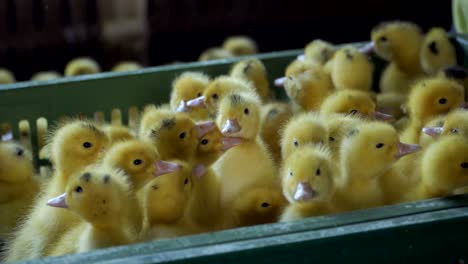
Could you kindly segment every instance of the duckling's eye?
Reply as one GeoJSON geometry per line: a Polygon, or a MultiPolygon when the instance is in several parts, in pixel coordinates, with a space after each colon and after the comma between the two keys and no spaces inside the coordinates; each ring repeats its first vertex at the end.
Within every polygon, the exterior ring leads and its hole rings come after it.
{"type": "Polygon", "coordinates": [[[383,36],[379,38],[379,41],[382,42],[386,42],[387,40],[388,39],[384,36],[383,36]]]}
{"type": "Polygon", "coordinates": [[[445,98],[440,98],[438,102],[440,103],[438,104],[446,104],[447,103],[447,99],[445,98]]]}
{"type": "Polygon", "coordinates": [[[217,95],[216,93],[212,95],[212,98],[216,100],[218,99],[218,93],[217,95]]]}
{"type": "Polygon", "coordinates": [[[202,145],[205,145],[209,143],[210,142],[206,139],[203,139],[201,142],[202,145]]]}
{"type": "Polygon", "coordinates": [[[437,43],[434,41],[433,41],[429,43],[428,48],[430,51],[432,53],[436,55],[439,53],[437,46],[437,43]]]}
{"type": "Polygon", "coordinates": [[[376,148],[381,148],[385,145],[382,143],[378,143],[376,146],[376,148]]]}
{"type": "Polygon", "coordinates": [[[335,138],[333,137],[329,137],[329,141],[331,141],[331,142],[335,140],[335,138]]]}
{"type": "Polygon", "coordinates": [[[350,111],[350,114],[353,115],[357,114],[358,111],[355,109],[354,109],[350,111]]]}
{"type": "Polygon", "coordinates": [[[199,93],[197,93],[197,97],[200,97],[202,95],[199,91],[199,93]]]}
{"type": "Polygon", "coordinates": [[[91,148],[92,147],[92,143],[88,142],[84,142],[83,145],[84,148],[91,148]]]}
{"type": "Polygon", "coordinates": [[[462,168],[464,169],[468,168],[468,162],[462,162],[461,165],[462,168]]]}
{"type": "Polygon", "coordinates": [[[185,178],[184,183],[184,185],[187,185],[189,181],[188,178],[185,178]]]}
{"type": "Polygon", "coordinates": [[[134,165],[139,165],[143,163],[144,162],[140,159],[135,159],[133,162],[134,165]]]}
{"type": "Polygon", "coordinates": [[[182,139],[184,139],[186,137],[186,133],[184,132],[183,132],[179,134],[179,138],[182,139]]]}
{"type": "Polygon", "coordinates": [[[459,132],[457,128],[453,128],[449,131],[453,134],[457,134],[459,132]]]}
{"type": "Polygon", "coordinates": [[[289,176],[293,177],[291,176],[293,176],[293,172],[291,170],[289,173],[289,176]]]}
{"type": "Polygon", "coordinates": [[[321,175],[321,171],[319,167],[316,171],[316,175],[319,176],[321,175]]]}
{"type": "Polygon", "coordinates": [[[264,202],[261,204],[262,205],[260,206],[265,208],[270,206],[270,204],[266,202],[264,202]]]}
{"type": "Polygon", "coordinates": [[[24,154],[24,150],[21,148],[17,148],[16,153],[17,156],[22,156],[24,154]]]}
{"type": "Polygon", "coordinates": [[[157,185],[153,185],[150,187],[154,190],[157,190],[159,187],[157,185]]]}
{"type": "Polygon", "coordinates": [[[248,115],[249,113],[249,109],[247,108],[244,109],[244,114],[248,115]]]}
{"type": "Polygon", "coordinates": [[[82,187],[81,186],[77,186],[75,189],[75,192],[80,193],[84,192],[83,191],[82,187]]]}
{"type": "Polygon", "coordinates": [[[296,140],[294,140],[293,143],[295,147],[298,147],[299,145],[298,141],[296,140]]]}

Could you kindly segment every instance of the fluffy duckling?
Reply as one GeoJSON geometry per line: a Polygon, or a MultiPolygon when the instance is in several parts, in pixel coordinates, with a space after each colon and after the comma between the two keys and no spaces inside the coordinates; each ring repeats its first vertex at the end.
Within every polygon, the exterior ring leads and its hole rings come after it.
{"type": "MultiPolygon", "coordinates": [[[[229,214],[224,217],[225,220],[224,227],[234,226],[238,226],[243,222],[247,222],[250,220],[240,218],[244,211],[236,205],[236,200],[240,198],[241,194],[258,187],[276,188],[280,189],[280,183],[276,168],[264,144],[258,135],[260,130],[260,102],[258,96],[253,93],[233,93],[224,97],[220,104],[219,113],[217,120],[217,125],[221,128],[221,132],[226,136],[235,139],[239,139],[242,143],[230,149],[224,153],[213,166],[213,168],[219,177],[221,184],[221,208],[223,212],[229,214]],[[233,219],[238,221],[232,223],[233,219]]],[[[252,204],[244,202],[245,207],[252,204]]]]}
{"type": "Polygon", "coordinates": [[[254,40],[247,36],[233,36],[226,38],[222,46],[224,50],[228,51],[234,55],[234,56],[238,56],[251,55],[256,54],[258,51],[257,45],[254,40]]]}
{"type": "Polygon", "coordinates": [[[420,134],[419,143],[423,148],[425,148],[431,144],[437,139],[438,135],[442,132],[446,117],[445,115],[441,115],[435,117],[425,124],[425,126],[422,130],[423,133],[420,134]]]}
{"type": "Polygon", "coordinates": [[[256,59],[249,59],[247,60],[240,61],[233,66],[230,72],[230,76],[242,79],[248,82],[251,81],[253,85],[258,95],[259,95],[263,102],[269,101],[273,95],[270,89],[266,69],[264,65],[260,60],[256,59]]]}
{"type": "Polygon", "coordinates": [[[193,119],[198,120],[206,120],[208,117],[208,113],[207,109],[203,108],[196,108],[192,109],[187,106],[187,102],[198,97],[202,96],[203,92],[210,82],[210,77],[200,72],[184,72],[173,81],[172,86],[172,90],[170,98],[170,104],[171,110],[179,112],[187,112],[193,119]]]}
{"type": "Polygon", "coordinates": [[[320,39],[316,39],[307,44],[304,49],[304,56],[305,60],[307,60],[318,63],[322,65],[323,65],[330,60],[333,56],[336,50],[336,47],[332,44],[326,41],[324,41],[320,39]]]}
{"type": "Polygon", "coordinates": [[[34,170],[31,153],[18,143],[10,141],[11,142],[0,142],[0,210],[4,213],[0,219],[0,240],[6,239],[14,229],[21,219],[27,212],[39,190],[40,181],[34,175],[34,170]]]}
{"type": "Polygon", "coordinates": [[[292,116],[293,115],[292,110],[289,104],[276,102],[277,103],[270,103],[263,106],[261,110],[261,116],[262,124],[260,134],[261,139],[263,140],[271,154],[275,162],[275,164],[279,164],[281,161],[281,139],[282,135],[281,130],[292,116]]]}
{"type": "Polygon", "coordinates": [[[436,122],[428,123],[422,130],[423,134],[429,136],[433,139],[439,136],[455,135],[459,135],[463,137],[468,138],[468,111],[463,109],[459,109],[451,112],[443,119],[446,121],[435,123],[436,122]]]}
{"type": "Polygon", "coordinates": [[[335,194],[333,200],[333,205],[336,210],[343,211],[374,207],[381,205],[385,202],[385,192],[386,188],[381,186],[381,180],[385,174],[389,173],[396,160],[404,155],[417,151],[419,146],[400,143],[397,132],[391,125],[380,122],[369,122],[357,126],[357,127],[349,132],[342,142],[340,153],[341,178],[338,182],[335,194]]]}
{"type": "Polygon", "coordinates": [[[446,114],[452,110],[459,107],[463,103],[464,97],[464,90],[462,86],[455,81],[443,78],[431,78],[419,81],[413,86],[406,105],[408,109],[410,121],[407,127],[402,134],[402,141],[408,143],[418,143],[421,130],[423,127],[430,119],[442,114],[446,114]]]}
{"type": "Polygon", "coordinates": [[[79,216],[81,220],[79,224],[65,232],[60,240],[51,248],[50,255],[62,255],[89,251],[101,248],[132,243],[137,239],[139,230],[134,228],[131,218],[134,218],[132,207],[138,207],[138,203],[136,197],[131,191],[131,187],[128,181],[128,176],[119,170],[106,168],[99,166],[88,168],[71,178],[67,185],[65,193],[61,195],[49,200],[47,204],[52,207],[65,208],[56,210],[68,210],[79,216]]]}
{"type": "Polygon", "coordinates": [[[329,136],[328,133],[328,129],[325,120],[321,116],[316,113],[304,113],[302,114],[296,115],[287,122],[283,131],[282,130],[281,146],[282,160],[286,160],[293,152],[301,146],[312,143],[315,144],[327,144],[329,136]]]}
{"type": "Polygon", "coordinates": [[[231,58],[235,56],[235,55],[221,47],[211,47],[213,48],[209,48],[202,52],[198,60],[201,61],[205,61],[221,59],[231,58]]]}
{"type": "Polygon", "coordinates": [[[31,78],[32,81],[46,81],[61,78],[61,74],[55,71],[44,71],[42,72],[38,72],[34,74],[31,78]]]}
{"type": "Polygon", "coordinates": [[[112,144],[116,143],[120,141],[134,139],[135,137],[130,128],[126,126],[118,125],[107,124],[102,127],[102,129],[104,132],[108,137],[110,144],[112,144]]]}
{"type": "Polygon", "coordinates": [[[122,61],[115,65],[112,69],[113,72],[121,72],[132,71],[137,70],[142,68],[142,67],[138,62],[132,61],[122,61]]]}
{"type": "Polygon", "coordinates": [[[347,135],[349,131],[353,129],[360,124],[366,122],[366,120],[357,116],[341,114],[328,114],[322,118],[325,123],[328,130],[328,146],[331,153],[331,156],[334,161],[340,161],[340,149],[343,138],[347,135]]]}
{"type": "Polygon", "coordinates": [[[455,65],[457,63],[456,56],[455,48],[449,39],[447,33],[443,28],[435,27],[430,30],[426,35],[422,44],[420,58],[421,56],[421,64],[422,68],[426,73],[430,75],[434,75],[444,68],[451,65],[455,65]]]}
{"type": "Polygon", "coordinates": [[[275,79],[275,86],[279,87],[283,87],[285,81],[287,76],[296,75],[297,75],[311,69],[314,69],[318,67],[317,63],[305,60],[294,60],[287,66],[285,71],[285,75],[286,76],[275,79]]]}
{"type": "Polygon", "coordinates": [[[139,127],[138,136],[143,139],[148,138],[151,133],[152,127],[156,124],[160,123],[163,119],[172,118],[173,114],[169,107],[160,106],[158,108],[154,105],[149,105],[144,108],[142,113],[139,127]]]}
{"type": "Polygon", "coordinates": [[[0,85],[3,84],[8,84],[16,82],[16,80],[12,72],[7,69],[4,68],[0,68],[0,85]]]}
{"type": "Polygon", "coordinates": [[[333,63],[331,72],[331,76],[334,86],[337,90],[350,89],[355,90],[368,91],[371,89],[373,72],[374,68],[373,63],[371,62],[366,54],[362,53],[356,48],[351,46],[347,46],[338,50],[333,58],[333,63]]]}
{"type": "Polygon", "coordinates": [[[101,71],[100,67],[96,61],[91,58],[87,57],[80,57],[72,60],[66,65],[64,75],[67,76],[76,76],[80,75],[93,74],[101,72],[101,71]]]}
{"type": "Polygon", "coordinates": [[[285,209],[281,217],[281,221],[288,221],[295,220],[307,217],[321,215],[330,212],[330,203],[334,189],[334,181],[337,170],[332,162],[330,154],[327,148],[323,146],[304,145],[288,157],[283,165],[281,172],[283,193],[289,202],[289,204],[285,209]]]}
{"type": "Polygon", "coordinates": [[[38,258],[45,255],[52,244],[57,240],[59,235],[72,226],[79,222],[79,218],[71,212],[64,210],[56,210],[53,208],[45,206],[46,202],[50,197],[54,197],[63,193],[71,175],[78,172],[87,166],[94,163],[100,158],[103,151],[108,146],[108,139],[104,132],[91,122],[80,120],[74,120],[64,124],[57,129],[53,135],[50,144],[50,154],[51,160],[54,166],[54,173],[41,195],[36,201],[29,215],[23,224],[15,234],[15,238],[9,246],[6,259],[8,261],[12,261],[38,258]]]}

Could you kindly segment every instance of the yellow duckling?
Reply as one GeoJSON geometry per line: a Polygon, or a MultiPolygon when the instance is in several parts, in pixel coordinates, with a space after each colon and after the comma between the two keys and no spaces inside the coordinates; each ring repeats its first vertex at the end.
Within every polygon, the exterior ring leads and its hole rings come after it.
{"type": "Polygon", "coordinates": [[[138,62],[132,61],[124,61],[120,62],[113,67],[111,71],[116,72],[121,72],[132,71],[137,70],[142,68],[142,67],[138,62]]]}
{"type": "Polygon", "coordinates": [[[270,89],[268,80],[267,73],[265,66],[260,60],[256,59],[250,59],[246,60],[240,61],[233,66],[230,72],[230,76],[234,77],[239,78],[248,82],[252,82],[255,90],[262,100],[264,102],[269,101],[273,94],[270,89]]]}
{"type": "Polygon", "coordinates": [[[46,81],[61,78],[61,74],[55,71],[41,71],[43,72],[38,72],[34,74],[31,78],[32,81],[46,81]]]}
{"type": "Polygon", "coordinates": [[[132,243],[137,240],[139,230],[136,230],[132,224],[133,212],[132,207],[138,207],[138,203],[136,197],[131,191],[131,187],[127,180],[129,177],[119,170],[102,167],[92,167],[86,169],[70,179],[67,185],[65,193],[61,195],[49,200],[47,204],[52,207],[65,208],[56,210],[65,210],[70,211],[79,216],[81,222],[72,228],[67,230],[51,249],[50,254],[54,256],[74,253],[85,252],[101,248],[132,243]]]}
{"type": "Polygon", "coordinates": [[[315,144],[327,144],[329,136],[327,126],[324,118],[316,113],[304,113],[302,114],[296,115],[289,120],[285,126],[284,130],[282,132],[281,144],[282,158],[283,161],[287,159],[293,152],[301,146],[312,143],[315,144]]]}
{"type": "Polygon", "coordinates": [[[281,172],[283,191],[284,195],[290,203],[285,209],[281,217],[281,221],[288,221],[300,219],[308,217],[326,214],[331,211],[330,204],[334,189],[334,180],[336,177],[337,169],[333,163],[328,148],[321,146],[306,145],[301,147],[288,157],[283,165],[281,172]]]}
{"type": "Polygon", "coordinates": [[[7,239],[10,234],[14,229],[21,219],[27,212],[38,192],[40,183],[38,179],[34,175],[34,170],[31,153],[18,143],[14,142],[0,142],[0,210],[4,212],[0,220],[0,240],[7,239]]]}
{"type": "Polygon", "coordinates": [[[326,124],[328,131],[328,140],[327,140],[332,159],[335,161],[340,161],[340,149],[343,138],[347,135],[349,131],[353,129],[360,124],[361,124],[367,121],[359,116],[340,114],[329,114],[322,117],[323,120],[326,124]]]}
{"type": "Polygon", "coordinates": [[[57,129],[52,138],[50,145],[50,150],[51,160],[54,166],[54,174],[46,186],[40,197],[38,197],[30,214],[14,236],[15,237],[8,249],[6,260],[11,261],[33,259],[44,256],[54,242],[57,241],[59,235],[72,226],[79,222],[79,218],[71,212],[64,210],[56,210],[45,205],[49,198],[54,197],[63,193],[68,182],[70,176],[80,171],[87,166],[96,162],[100,157],[104,149],[108,144],[108,139],[104,132],[91,122],[79,120],[76,120],[66,123],[57,129]]]}
{"type": "Polygon", "coordinates": [[[468,139],[468,111],[460,109],[451,112],[446,116],[438,118],[443,120],[440,122],[429,122],[422,130],[421,139],[423,136],[431,138],[425,140],[429,140],[433,141],[440,136],[459,135],[468,139]]]}
{"type": "Polygon", "coordinates": [[[421,130],[423,127],[430,119],[442,114],[446,114],[452,110],[459,107],[463,103],[464,97],[464,90],[462,86],[455,81],[443,78],[431,78],[419,81],[413,86],[406,105],[408,109],[410,121],[407,127],[402,134],[402,141],[408,143],[418,143],[421,130]]]}
{"type": "Polygon", "coordinates": [[[170,109],[163,106],[156,107],[155,105],[150,105],[145,107],[142,113],[139,128],[138,134],[139,138],[148,138],[151,133],[153,125],[160,123],[163,119],[172,118],[174,113],[170,109]]]}
{"type": "Polygon", "coordinates": [[[81,58],[76,58],[70,61],[66,66],[64,75],[67,76],[76,76],[80,75],[93,74],[101,72],[101,71],[100,67],[96,61],[91,58],[87,57],[79,57],[81,58]]]}
{"type": "Polygon", "coordinates": [[[10,84],[16,82],[16,80],[12,72],[7,69],[3,68],[0,68],[0,85],[5,84],[10,84]]]}
{"type": "Polygon", "coordinates": [[[250,55],[256,54],[258,51],[257,45],[254,40],[247,36],[233,36],[226,38],[222,45],[223,49],[230,52],[231,53],[235,56],[239,56],[250,55]]]}
{"type": "Polygon", "coordinates": [[[213,48],[209,48],[202,52],[198,60],[201,61],[205,61],[221,59],[231,58],[235,56],[235,55],[221,47],[211,47],[213,48]]]}
{"type": "Polygon", "coordinates": [[[307,44],[304,49],[304,59],[324,65],[327,62],[332,58],[336,50],[336,47],[332,44],[326,41],[320,39],[316,39],[307,44]]]}
{"type": "Polygon", "coordinates": [[[448,66],[454,65],[457,63],[456,56],[455,48],[449,39],[447,33],[443,28],[435,27],[430,30],[426,35],[422,44],[420,58],[421,56],[421,64],[422,68],[427,74],[431,75],[435,75],[441,70],[448,66]]]}
{"type": "Polygon", "coordinates": [[[185,72],[175,79],[172,84],[172,90],[170,98],[170,106],[172,111],[183,112],[187,112],[193,119],[198,120],[204,120],[208,118],[208,113],[207,109],[203,108],[198,108],[192,109],[187,106],[187,102],[198,97],[202,96],[204,91],[210,82],[210,77],[200,72],[185,72]]]}
{"type": "Polygon", "coordinates": [[[279,87],[283,87],[285,81],[287,76],[296,75],[298,75],[306,71],[320,67],[317,63],[305,60],[294,60],[287,66],[285,71],[285,75],[286,76],[275,79],[275,83],[274,81],[275,86],[279,87]]]}

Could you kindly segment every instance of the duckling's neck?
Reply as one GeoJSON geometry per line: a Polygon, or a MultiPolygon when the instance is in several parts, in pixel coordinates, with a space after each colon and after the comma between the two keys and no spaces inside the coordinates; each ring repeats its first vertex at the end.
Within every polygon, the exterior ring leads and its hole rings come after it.
{"type": "Polygon", "coordinates": [[[105,246],[113,245],[126,244],[131,242],[132,238],[126,228],[122,226],[117,226],[113,225],[106,227],[98,227],[89,223],[84,236],[88,240],[88,244],[89,243],[95,244],[92,248],[106,247],[105,246]]]}

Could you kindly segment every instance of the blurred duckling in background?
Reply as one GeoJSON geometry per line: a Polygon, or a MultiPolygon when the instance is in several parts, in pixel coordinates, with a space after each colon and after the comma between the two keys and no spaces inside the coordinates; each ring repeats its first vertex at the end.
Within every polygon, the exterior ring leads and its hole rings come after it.
{"type": "Polygon", "coordinates": [[[285,209],[281,217],[281,221],[288,221],[300,219],[313,216],[321,215],[331,212],[330,204],[334,189],[334,181],[336,177],[337,170],[334,166],[329,152],[327,148],[323,146],[319,147],[311,145],[306,145],[301,147],[288,157],[283,165],[281,173],[283,190],[284,195],[290,203],[285,209]]]}
{"type": "Polygon", "coordinates": [[[240,61],[233,66],[230,72],[230,76],[241,79],[248,82],[250,81],[254,86],[255,90],[264,103],[270,100],[273,94],[270,89],[266,69],[264,65],[260,60],[256,59],[249,59],[247,60],[240,61]]]}
{"type": "Polygon", "coordinates": [[[198,61],[205,61],[221,59],[231,58],[235,56],[235,55],[221,47],[211,47],[213,48],[209,48],[202,52],[200,56],[199,57],[198,61]]]}
{"type": "Polygon", "coordinates": [[[323,117],[316,113],[304,113],[302,114],[296,115],[287,122],[282,133],[281,143],[282,159],[284,161],[297,149],[301,146],[308,144],[328,144],[328,129],[325,121],[323,117]]]}
{"type": "Polygon", "coordinates": [[[40,185],[40,181],[34,174],[34,170],[31,153],[18,143],[14,142],[0,142],[0,211],[3,212],[0,222],[0,240],[6,240],[20,221],[27,213],[34,199],[38,193],[40,185]]]}
{"type": "Polygon", "coordinates": [[[43,72],[38,72],[34,74],[31,78],[32,81],[45,81],[57,79],[62,77],[61,74],[55,71],[41,71],[43,72]]]}
{"type": "Polygon", "coordinates": [[[422,68],[426,74],[431,75],[435,75],[441,70],[447,67],[447,66],[456,65],[457,61],[455,48],[449,39],[447,33],[443,28],[435,27],[430,30],[425,36],[421,49],[421,64],[422,68]]]}
{"type": "Polygon", "coordinates": [[[313,62],[323,65],[330,60],[333,56],[336,50],[336,47],[332,44],[326,41],[320,39],[316,39],[307,44],[304,49],[304,59],[313,62]]]}
{"type": "Polygon", "coordinates": [[[76,76],[89,74],[93,74],[101,72],[100,66],[99,65],[96,61],[89,57],[80,57],[72,60],[66,65],[64,75],[68,77],[69,76],[76,76]]]}
{"type": "Polygon", "coordinates": [[[288,121],[293,115],[292,110],[289,104],[285,103],[276,102],[263,105],[261,111],[261,116],[262,124],[260,134],[261,139],[263,140],[271,154],[275,162],[275,164],[279,164],[281,161],[281,143],[282,133],[281,131],[288,121]]]}
{"type": "Polygon", "coordinates": [[[178,76],[172,83],[172,91],[170,97],[170,106],[172,111],[183,112],[187,112],[193,119],[198,120],[204,120],[208,118],[208,110],[204,108],[190,108],[187,106],[187,102],[198,97],[202,96],[204,91],[210,82],[210,77],[200,72],[185,72],[178,76]]]}
{"type": "Polygon", "coordinates": [[[0,85],[5,84],[10,84],[16,82],[16,80],[12,72],[7,69],[3,68],[0,68],[0,85]]]}
{"type": "MultiPolygon", "coordinates": [[[[278,87],[283,87],[285,81],[287,76],[296,75],[300,74],[311,69],[315,69],[321,66],[317,64],[317,63],[305,60],[294,60],[286,67],[284,76],[276,79],[275,80],[274,84],[278,87]]],[[[329,74],[328,71],[327,74],[329,74]]]]}
{"type": "Polygon", "coordinates": [[[90,121],[76,120],[72,120],[61,125],[52,136],[49,149],[51,160],[54,166],[54,173],[50,181],[44,186],[44,190],[41,195],[36,201],[30,214],[14,236],[15,237],[8,249],[6,260],[13,261],[38,258],[44,256],[51,246],[65,230],[79,222],[79,218],[68,210],[57,210],[53,208],[45,206],[47,200],[63,193],[70,177],[72,175],[80,171],[87,166],[96,162],[102,155],[103,151],[108,145],[108,139],[104,132],[90,121]]]}
{"type": "Polygon", "coordinates": [[[125,140],[135,139],[135,136],[129,127],[120,125],[107,124],[103,126],[102,125],[102,129],[107,136],[110,144],[112,144],[125,140]]]}
{"type": "Polygon", "coordinates": [[[142,67],[138,62],[132,61],[123,61],[118,63],[112,68],[112,70],[110,71],[117,72],[124,72],[137,70],[142,68],[142,67]]]}
{"type": "Polygon", "coordinates": [[[228,51],[234,55],[235,56],[239,56],[252,55],[257,53],[258,51],[257,45],[254,40],[247,36],[232,36],[225,39],[222,46],[224,50],[228,51]]]}
{"type": "MultiPolygon", "coordinates": [[[[65,193],[50,200],[47,204],[52,207],[59,207],[54,210],[68,210],[79,216],[81,222],[72,228],[67,230],[52,248],[49,254],[54,256],[68,254],[91,251],[96,249],[119,245],[123,245],[135,242],[138,237],[139,232],[132,224],[133,212],[132,207],[139,207],[135,194],[131,192],[131,187],[128,181],[128,176],[119,170],[96,166],[88,168],[71,178],[67,185],[65,193]]],[[[142,223],[140,218],[139,225],[142,223]]]]}

